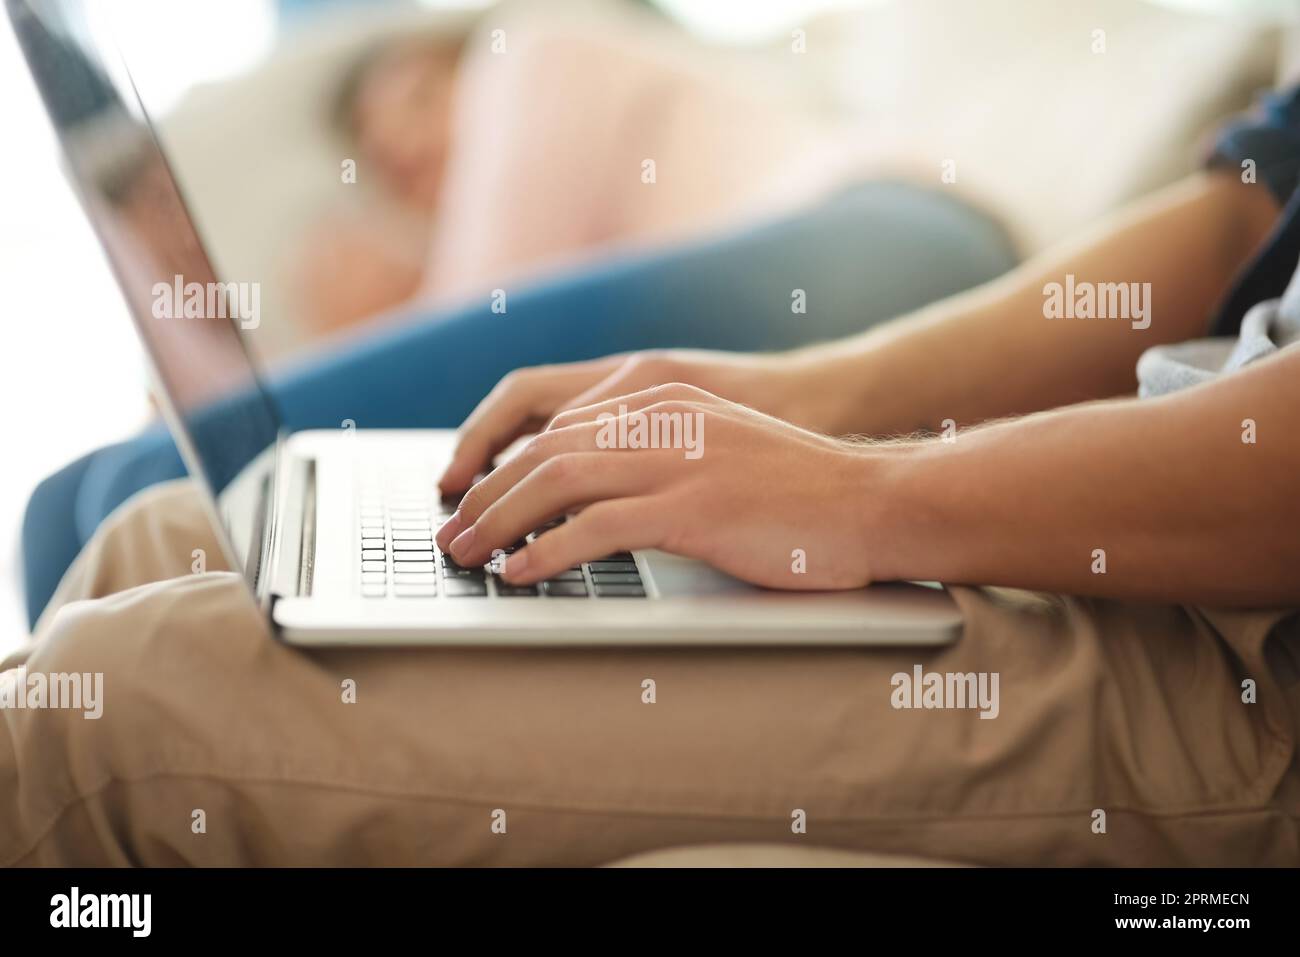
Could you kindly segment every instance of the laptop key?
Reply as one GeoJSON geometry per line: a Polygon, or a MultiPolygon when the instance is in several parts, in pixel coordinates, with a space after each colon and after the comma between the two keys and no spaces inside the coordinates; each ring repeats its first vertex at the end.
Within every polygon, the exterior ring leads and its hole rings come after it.
{"type": "Polygon", "coordinates": [[[363,573],[372,572],[384,572],[387,564],[383,561],[370,561],[368,560],[361,563],[361,569],[363,573]]]}
{"type": "Polygon", "coordinates": [[[481,577],[485,574],[482,566],[468,567],[459,565],[448,555],[444,553],[441,562],[446,576],[451,577],[470,578],[481,577]]]}
{"type": "Polygon", "coordinates": [[[422,551],[406,550],[399,550],[394,552],[394,561],[398,563],[434,563],[434,553],[431,549],[422,551]]]}
{"type": "Polygon", "coordinates": [[[645,597],[645,592],[643,586],[639,584],[595,584],[595,596],[600,597],[645,597]]]}
{"type": "Polygon", "coordinates": [[[554,597],[587,597],[587,589],[585,583],[573,581],[561,581],[547,580],[543,585],[546,595],[554,597]]]}
{"type": "Polygon", "coordinates": [[[593,570],[592,579],[594,584],[599,585],[633,584],[641,585],[640,575],[634,572],[629,573],[623,572],[597,572],[593,570]]]}
{"type": "Polygon", "coordinates": [[[485,580],[461,579],[445,579],[443,585],[445,595],[457,597],[468,596],[486,596],[488,591],[485,580]]]}
{"type": "Polygon", "coordinates": [[[437,580],[437,576],[432,571],[425,573],[408,573],[400,571],[394,573],[393,578],[394,583],[407,584],[436,584],[437,580]]]}
{"type": "Polygon", "coordinates": [[[435,585],[423,584],[396,584],[394,587],[394,594],[398,597],[436,597],[437,593],[437,589],[435,585]]]}
{"type": "Polygon", "coordinates": [[[593,574],[600,573],[633,573],[638,571],[635,562],[623,561],[599,560],[590,562],[589,566],[593,574]]]}
{"type": "Polygon", "coordinates": [[[386,597],[387,593],[387,589],[386,585],[379,585],[369,584],[362,586],[361,592],[363,597],[376,598],[386,597]]]}
{"type": "Polygon", "coordinates": [[[578,569],[572,569],[560,572],[553,576],[549,581],[564,582],[581,582],[585,579],[580,568],[578,569]]]}
{"type": "Polygon", "coordinates": [[[486,581],[486,574],[483,569],[467,569],[459,568],[454,570],[449,568],[444,567],[443,572],[443,576],[448,580],[470,581],[475,582],[482,582],[486,581]]]}
{"type": "Polygon", "coordinates": [[[363,585],[368,584],[385,584],[388,578],[384,572],[363,572],[361,576],[361,581],[363,585]]]}
{"type": "Polygon", "coordinates": [[[402,562],[393,564],[392,568],[393,574],[427,574],[431,575],[436,574],[437,568],[433,562],[402,562]]]}
{"type": "Polygon", "coordinates": [[[499,597],[512,597],[535,596],[539,595],[536,586],[523,586],[509,585],[498,583],[496,587],[496,592],[499,597]]]}

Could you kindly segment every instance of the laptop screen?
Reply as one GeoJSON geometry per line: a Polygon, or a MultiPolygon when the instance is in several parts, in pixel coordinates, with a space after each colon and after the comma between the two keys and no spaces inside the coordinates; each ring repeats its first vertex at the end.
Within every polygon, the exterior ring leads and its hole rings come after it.
{"type": "MultiPolygon", "coordinates": [[[[252,462],[274,447],[280,427],[279,415],[263,389],[240,333],[260,324],[260,291],[253,282],[219,282],[201,243],[166,158],[102,18],[111,17],[114,4],[98,4],[99,21],[88,18],[86,0],[6,0],[15,31],[61,141],[73,181],[111,263],[170,406],[177,439],[192,474],[218,495],[252,462]]],[[[95,321],[88,317],[67,317],[70,346],[75,346],[77,323],[95,321]]],[[[228,539],[241,539],[226,527],[228,539]]]]}

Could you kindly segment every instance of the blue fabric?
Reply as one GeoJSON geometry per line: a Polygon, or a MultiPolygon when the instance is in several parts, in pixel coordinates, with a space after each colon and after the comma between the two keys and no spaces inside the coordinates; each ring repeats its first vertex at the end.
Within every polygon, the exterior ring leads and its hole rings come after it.
{"type": "Polygon", "coordinates": [[[1259,302],[1281,297],[1300,261],[1300,194],[1296,191],[1300,178],[1300,85],[1262,98],[1256,110],[1226,125],[1217,138],[1207,164],[1210,168],[1226,170],[1241,176],[1243,161],[1254,161],[1257,182],[1272,192],[1283,211],[1272,233],[1261,248],[1238,274],[1224,299],[1216,309],[1211,325],[1211,334],[1217,336],[1235,336],[1247,311],[1259,302]]]}
{"type": "MultiPolygon", "coordinates": [[[[650,347],[688,347],[753,351],[776,350],[839,337],[993,278],[1014,265],[1015,254],[1003,230],[980,213],[941,193],[895,183],[871,183],[841,193],[809,211],[737,233],[642,256],[625,258],[507,293],[505,314],[493,314],[487,301],[444,316],[411,315],[410,320],[273,375],[268,385],[290,429],[337,428],[347,418],[363,428],[455,427],[504,374],[520,366],[577,360],[650,347]],[[792,291],[806,291],[807,314],[792,313],[792,291]]],[[[34,622],[78,550],[115,506],[146,486],[186,474],[168,432],[157,426],[136,439],[92,453],[45,481],[34,493],[25,516],[23,540],[28,614],[34,622]]]]}
{"type": "Polygon", "coordinates": [[[1289,89],[1263,96],[1254,110],[1227,123],[1218,133],[1208,163],[1211,168],[1224,168],[1240,173],[1244,160],[1254,161],[1257,181],[1265,185],[1282,206],[1290,199],[1300,181],[1300,85],[1289,89]]]}

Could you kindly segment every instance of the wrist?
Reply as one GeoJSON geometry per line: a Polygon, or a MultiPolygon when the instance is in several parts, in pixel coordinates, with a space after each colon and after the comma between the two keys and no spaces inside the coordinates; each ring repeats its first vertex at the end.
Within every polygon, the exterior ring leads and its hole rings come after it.
{"type": "Polygon", "coordinates": [[[871,582],[942,579],[945,570],[936,559],[952,546],[944,532],[945,520],[941,515],[941,497],[931,493],[936,466],[935,439],[874,444],[842,443],[854,492],[844,497],[850,513],[843,519],[853,531],[857,552],[863,559],[865,575],[871,582]]]}
{"type": "Polygon", "coordinates": [[[821,345],[802,349],[782,355],[782,369],[787,378],[787,419],[825,435],[836,436],[877,433],[872,414],[872,374],[869,361],[860,353],[848,353],[840,346],[821,345]]]}

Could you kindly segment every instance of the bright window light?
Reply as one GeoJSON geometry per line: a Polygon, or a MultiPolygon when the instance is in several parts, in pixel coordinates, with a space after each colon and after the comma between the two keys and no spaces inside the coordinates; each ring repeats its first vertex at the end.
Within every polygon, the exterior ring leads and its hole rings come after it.
{"type": "Polygon", "coordinates": [[[273,50],[277,26],[275,0],[224,0],[220,3],[179,3],[174,0],[132,0],[126,4],[91,3],[86,5],[92,31],[114,37],[152,111],[165,112],[193,85],[243,73],[273,50]]]}
{"type": "Polygon", "coordinates": [[[706,4],[695,0],[653,0],[659,7],[704,39],[718,42],[741,44],[772,40],[818,15],[837,10],[856,9],[878,5],[886,0],[710,0],[706,4]]]}

